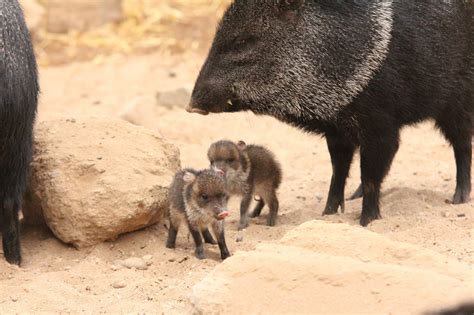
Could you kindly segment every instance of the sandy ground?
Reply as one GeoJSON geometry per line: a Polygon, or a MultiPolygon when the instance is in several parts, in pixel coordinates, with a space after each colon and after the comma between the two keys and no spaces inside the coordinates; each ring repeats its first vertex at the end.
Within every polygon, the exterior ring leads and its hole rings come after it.
{"type": "MultiPolygon", "coordinates": [[[[179,236],[176,251],[164,248],[166,230],[161,223],[150,228],[123,236],[117,240],[79,251],[60,243],[47,228],[24,226],[22,236],[24,264],[21,269],[9,266],[0,259],[0,310],[10,312],[131,312],[174,313],[191,312],[188,296],[193,285],[205,277],[219,262],[218,248],[206,246],[207,260],[199,261],[193,257],[193,242],[184,230],[179,236]],[[131,257],[140,257],[152,254],[152,264],[146,271],[115,268],[114,261],[131,257]],[[111,286],[118,281],[124,282],[125,288],[116,289],[111,286]]],[[[237,114],[202,117],[188,114],[181,108],[161,109],[154,120],[146,119],[148,127],[157,129],[181,149],[182,166],[207,167],[206,150],[213,141],[224,138],[266,145],[275,153],[283,166],[284,180],[279,192],[281,210],[277,227],[265,227],[266,209],[261,218],[252,220],[249,228],[244,232],[244,242],[236,243],[238,200],[232,200],[231,207],[233,213],[227,224],[228,245],[231,252],[253,249],[260,242],[278,240],[288,231],[302,223],[313,219],[356,224],[361,208],[361,200],[346,202],[346,214],[327,217],[321,217],[332,172],[324,140],[317,136],[305,134],[268,117],[257,117],[251,114],[237,114]]],[[[474,264],[474,203],[454,207],[446,201],[452,197],[455,185],[455,166],[452,150],[430,123],[403,130],[402,144],[383,187],[382,206],[383,219],[373,223],[367,228],[393,240],[416,244],[435,251],[470,265],[474,264]]],[[[100,115],[117,116],[131,104],[145,105],[153,104],[156,92],[192,85],[202,60],[202,56],[188,56],[178,59],[171,56],[153,54],[125,59],[118,57],[103,64],[84,63],[41,69],[42,94],[39,119],[44,120],[57,116],[100,115]]],[[[359,184],[358,162],[355,162],[345,195],[352,193],[359,184]]]]}

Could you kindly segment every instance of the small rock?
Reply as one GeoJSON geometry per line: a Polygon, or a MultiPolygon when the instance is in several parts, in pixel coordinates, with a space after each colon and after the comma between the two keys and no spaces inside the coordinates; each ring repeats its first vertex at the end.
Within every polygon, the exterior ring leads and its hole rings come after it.
{"type": "Polygon", "coordinates": [[[129,269],[134,268],[135,268],[138,270],[147,270],[148,268],[147,263],[141,258],[136,257],[132,257],[122,261],[122,266],[123,266],[129,269]]]}
{"type": "Polygon", "coordinates": [[[66,266],[65,269],[67,271],[71,270],[71,266],[66,266]]]}
{"type": "Polygon", "coordinates": [[[446,211],[442,213],[443,217],[449,217],[450,216],[450,212],[448,211],[446,211]]]}
{"type": "Polygon", "coordinates": [[[11,301],[16,302],[18,301],[18,297],[14,296],[10,297],[11,299],[11,301]]]}
{"type": "Polygon", "coordinates": [[[142,257],[143,259],[147,261],[152,260],[153,256],[154,255],[146,255],[142,257]]]}
{"type": "Polygon", "coordinates": [[[190,258],[187,256],[186,256],[184,257],[178,261],[178,263],[182,263],[190,258]]]}
{"type": "Polygon", "coordinates": [[[117,289],[124,288],[126,287],[126,283],[123,281],[117,281],[113,283],[112,286],[113,288],[117,289]]]}
{"type": "Polygon", "coordinates": [[[457,217],[461,217],[459,218],[463,217],[467,216],[463,213],[459,214],[457,214],[457,217]]]}
{"type": "Polygon", "coordinates": [[[114,265],[112,265],[111,268],[111,270],[116,271],[118,270],[118,267],[114,265]]]}
{"type": "Polygon", "coordinates": [[[243,240],[243,235],[239,234],[241,235],[237,235],[236,240],[236,242],[242,242],[243,240]]]}

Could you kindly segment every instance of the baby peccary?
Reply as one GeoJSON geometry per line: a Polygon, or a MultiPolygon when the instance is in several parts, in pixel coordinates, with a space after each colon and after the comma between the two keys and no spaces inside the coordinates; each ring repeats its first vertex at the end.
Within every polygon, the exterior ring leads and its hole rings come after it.
{"type": "Polygon", "coordinates": [[[243,195],[240,208],[240,218],[239,231],[248,226],[247,212],[254,195],[261,196],[251,216],[255,217],[259,216],[263,207],[267,204],[270,210],[270,214],[267,221],[268,226],[275,226],[277,217],[279,204],[276,194],[276,191],[280,184],[282,175],[280,165],[275,159],[273,154],[264,147],[255,145],[246,145],[244,141],[240,141],[236,144],[230,141],[223,140],[212,144],[208,151],[208,157],[212,167],[222,170],[226,175],[227,187],[230,195],[243,195]]]}
{"type": "Polygon", "coordinates": [[[211,225],[217,240],[223,260],[230,256],[225,240],[224,233],[224,218],[228,216],[227,206],[228,196],[226,192],[226,186],[224,175],[221,171],[211,170],[198,171],[191,169],[187,169],[177,173],[170,187],[169,193],[170,207],[170,211],[169,215],[170,223],[168,238],[166,245],[167,248],[175,248],[176,238],[181,222],[185,221],[194,240],[196,247],[195,254],[197,258],[201,259],[205,258],[201,232],[206,243],[216,244],[208,228],[211,225]]]}

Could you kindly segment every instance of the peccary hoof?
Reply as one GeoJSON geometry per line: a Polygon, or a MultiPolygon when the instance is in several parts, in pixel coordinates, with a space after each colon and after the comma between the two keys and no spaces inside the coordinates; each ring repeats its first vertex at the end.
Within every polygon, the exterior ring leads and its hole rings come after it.
{"type": "Polygon", "coordinates": [[[261,216],[259,215],[261,214],[255,211],[254,211],[248,215],[250,216],[248,217],[255,218],[261,216]]]}
{"type": "Polygon", "coordinates": [[[452,203],[456,205],[466,203],[470,201],[470,195],[469,191],[466,190],[466,191],[459,189],[457,189],[453,198],[453,199],[452,203]]]}
{"type": "Polygon", "coordinates": [[[231,256],[229,252],[227,251],[223,252],[221,252],[221,259],[224,260],[229,257],[231,256]]]}
{"type": "Polygon", "coordinates": [[[173,249],[175,248],[175,243],[173,243],[167,242],[166,244],[166,248],[173,249]]]}
{"type": "Polygon", "coordinates": [[[375,214],[370,214],[366,215],[362,214],[360,220],[360,224],[361,226],[365,227],[370,223],[375,220],[381,219],[381,215],[378,213],[373,213],[375,214]]]}
{"type": "Polygon", "coordinates": [[[6,248],[4,246],[4,254],[5,258],[8,263],[20,266],[21,265],[22,259],[20,249],[6,248]]]}
{"type": "Polygon", "coordinates": [[[195,252],[195,257],[201,260],[206,258],[204,254],[204,252],[203,248],[197,248],[195,252]]]}
{"type": "Polygon", "coordinates": [[[267,220],[267,226],[272,226],[272,227],[276,225],[276,221],[277,221],[276,217],[269,217],[267,220]]]}
{"type": "Polygon", "coordinates": [[[240,222],[239,225],[238,230],[240,231],[248,227],[249,225],[248,221],[244,222],[240,222]]]}

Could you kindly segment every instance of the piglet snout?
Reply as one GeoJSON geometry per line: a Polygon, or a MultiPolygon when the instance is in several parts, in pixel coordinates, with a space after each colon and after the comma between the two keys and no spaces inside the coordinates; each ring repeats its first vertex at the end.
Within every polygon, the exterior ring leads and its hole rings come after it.
{"type": "Polygon", "coordinates": [[[227,211],[223,211],[221,212],[220,212],[217,216],[219,220],[223,220],[224,219],[231,214],[227,211]]]}

